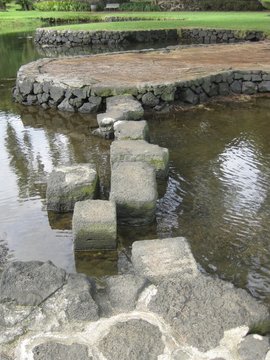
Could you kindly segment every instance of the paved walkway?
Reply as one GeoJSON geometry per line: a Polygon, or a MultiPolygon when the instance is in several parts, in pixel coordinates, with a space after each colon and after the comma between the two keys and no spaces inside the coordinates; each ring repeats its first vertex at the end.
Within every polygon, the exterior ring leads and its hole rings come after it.
{"type": "Polygon", "coordinates": [[[129,85],[132,86],[147,83],[155,84],[167,82],[167,83],[192,79],[221,71],[234,70],[270,70],[270,42],[262,42],[260,43],[250,43],[227,45],[220,45],[204,46],[174,49],[169,51],[140,52],[130,52],[90,56],[75,57],[69,58],[47,59],[41,63],[36,62],[26,66],[23,71],[25,76],[30,75],[40,75],[51,78],[55,81],[63,82],[67,84],[76,86],[100,84],[102,86],[116,87],[129,85]]]}

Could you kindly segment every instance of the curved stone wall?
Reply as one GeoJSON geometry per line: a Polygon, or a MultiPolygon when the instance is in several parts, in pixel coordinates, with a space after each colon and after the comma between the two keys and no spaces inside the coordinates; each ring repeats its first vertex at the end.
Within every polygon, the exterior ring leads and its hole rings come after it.
{"type": "Polygon", "coordinates": [[[93,46],[106,45],[110,46],[128,43],[140,43],[167,42],[200,44],[221,43],[234,43],[242,41],[259,41],[265,38],[264,33],[259,31],[241,31],[217,29],[180,29],[158,30],[132,31],[82,31],[56,30],[41,28],[36,30],[35,39],[35,43],[39,45],[59,46],[63,45],[72,47],[77,46],[93,46]]]}
{"type": "MultiPolygon", "coordinates": [[[[145,105],[156,108],[165,102],[171,102],[176,100],[193,105],[206,102],[211,98],[217,96],[227,96],[233,94],[243,94],[250,95],[270,92],[270,72],[260,71],[238,71],[237,70],[223,72],[213,75],[206,76],[193,80],[154,85],[139,86],[129,89],[129,92],[131,94],[145,105]]],[[[24,76],[22,67],[18,74],[16,86],[14,92],[14,97],[16,101],[25,105],[40,105],[44,108],[58,108],[59,110],[72,112],[76,111],[84,113],[96,112],[100,109],[106,98],[115,95],[115,89],[107,89],[103,92],[92,89],[90,85],[79,88],[72,88],[68,87],[62,83],[55,83],[52,81],[47,81],[46,78],[30,77],[24,76]]],[[[118,94],[127,94],[128,90],[123,87],[122,90],[117,89],[118,94]]]]}

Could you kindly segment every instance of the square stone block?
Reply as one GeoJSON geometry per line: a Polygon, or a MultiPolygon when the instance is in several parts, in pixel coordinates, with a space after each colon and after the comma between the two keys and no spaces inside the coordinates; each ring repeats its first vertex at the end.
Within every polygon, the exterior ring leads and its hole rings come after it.
{"type": "Polygon", "coordinates": [[[114,125],[114,133],[115,139],[120,140],[147,140],[149,137],[149,130],[147,122],[145,120],[141,120],[139,121],[117,121],[114,125]]]}
{"type": "Polygon", "coordinates": [[[122,162],[134,162],[138,161],[147,163],[151,165],[155,168],[157,177],[161,178],[165,178],[168,173],[169,157],[169,152],[167,148],[164,148],[157,145],[151,144],[143,140],[123,140],[121,141],[114,141],[111,145],[110,152],[111,160],[110,158],[112,167],[117,163],[122,162]]]}
{"type": "Polygon", "coordinates": [[[147,163],[139,162],[121,162],[112,167],[111,184],[111,188],[110,199],[116,202],[118,220],[122,223],[136,225],[151,223],[155,218],[157,195],[157,186],[155,172],[154,168],[147,163]]]}
{"type": "Polygon", "coordinates": [[[94,198],[97,190],[98,182],[98,176],[96,171],[91,164],[77,164],[79,165],[66,166],[62,166],[54,169],[50,175],[49,179],[48,179],[46,196],[47,200],[47,209],[56,212],[68,212],[73,210],[75,202],[94,198]]]}
{"type": "Polygon", "coordinates": [[[192,254],[190,247],[186,239],[181,237],[161,239],[137,241],[132,244],[132,261],[135,271],[138,275],[143,276],[153,282],[157,282],[175,275],[185,277],[196,277],[199,273],[195,259],[192,254]]]}
{"type": "Polygon", "coordinates": [[[74,239],[74,246],[75,250],[88,250],[111,249],[115,249],[116,247],[117,230],[116,211],[116,206],[114,201],[94,200],[86,200],[75,203],[74,212],[72,222],[72,227],[74,239]]]}

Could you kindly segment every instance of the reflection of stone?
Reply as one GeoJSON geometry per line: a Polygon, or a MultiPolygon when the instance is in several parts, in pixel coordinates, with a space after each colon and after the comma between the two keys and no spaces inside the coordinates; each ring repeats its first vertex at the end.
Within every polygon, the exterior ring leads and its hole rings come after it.
{"type": "Polygon", "coordinates": [[[76,271],[80,273],[84,273],[90,276],[97,277],[101,277],[105,275],[117,275],[118,271],[117,267],[118,255],[116,251],[111,251],[105,250],[107,251],[75,251],[75,259],[76,271]]]}
{"type": "Polygon", "coordinates": [[[50,227],[54,230],[71,230],[72,228],[72,214],[70,213],[60,213],[52,211],[48,211],[47,213],[50,227]]]}
{"type": "Polygon", "coordinates": [[[115,249],[116,247],[117,228],[116,213],[116,207],[114,201],[94,200],[87,200],[85,201],[80,201],[75,204],[72,222],[72,226],[74,238],[74,245],[76,250],[86,250],[109,249],[115,249]]]}
{"type": "Polygon", "coordinates": [[[48,180],[47,190],[46,194],[48,210],[59,212],[68,212],[73,210],[76,201],[94,198],[97,190],[98,178],[96,171],[90,164],[79,164],[78,165],[66,166],[62,166],[55,169],[51,174],[48,180]]]}

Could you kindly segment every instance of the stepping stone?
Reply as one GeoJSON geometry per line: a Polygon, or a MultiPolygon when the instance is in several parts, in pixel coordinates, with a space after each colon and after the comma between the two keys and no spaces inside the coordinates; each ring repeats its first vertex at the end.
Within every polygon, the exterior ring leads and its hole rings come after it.
{"type": "Polygon", "coordinates": [[[94,200],[79,201],[75,204],[72,222],[72,226],[74,238],[74,244],[75,250],[88,250],[111,249],[115,249],[116,247],[117,230],[116,213],[116,207],[114,201],[94,200]]]}
{"type": "Polygon", "coordinates": [[[147,122],[144,120],[140,120],[142,121],[117,121],[114,125],[114,133],[115,139],[120,140],[148,140],[149,136],[149,130],[147,122]]]}
{"type": "Polygon", "coordinates": [[[98,183],[98,176],[96,171],[91,164],[79,164],[78,165],[66,166],[62,166],[55,169],[51,174],[48,180],[46,196],[47,200],[47,209],[56,212],[68,212],[73,210],[75,202],[87,199],[93,199],[96,194],[98,183]]]}
{"type": "Polygon", "coordinates": [[[107,106],[107,109],[105,113],[101,113],[97,115],[97,121],[100,129],[95,130],[94,134],[102,137],[110,139],[113,135],[114,129],[113,125],[118,121],[123,120],[138,120],[142,118],[144,114],[144,110],[140,102],[130,95],[120,95],[107,98],[106,102],[107,106]]]}
{"type": "Polygon", "coordinates": [[[188,243],[184,237],[178,237],[174,238],[160,239],[153,240],[137,241],[132,244],[132,261],[136,274],[143,276],[153,282],[157,282],[165,278],[169,278],[174,275],[181,276],[196,277],[199,273],[196,262],[192,254],[188,243]]]}
{"type": "Polygon", "coordinates": [[[151,165],[155,168],[156,172],[156,176],[160,178],[164,178],[168,175],[169,157],[169,152],[167,148],[164,148],[157,145],[151,144],[143,140],[124,140],[120,141],[114,141],[111,145],[110,152],[112,169],[116,163],[125,162],[143,162],[147,163],[151,165]]]}
{"type": "Polygon", "coordinates": [[[153,222],[155,216],[157,196],[157,186],[154,168],[147,163],[139,162],[121,162],[112,167],[110,200],[116,201],[117,215],[120,222],[133,225],[146,224],[153,222]]]}
{"type": "Polygon", "coordinates": [[[106,99],[106,112],[109,113],[114,113],[121,117],[121,119],[117,118],[120,120],[138,120],[142,118],[144,114],[144,110],[140,102],[130,95],[120,95],[116,96],[110,97],[106,99]]]}

